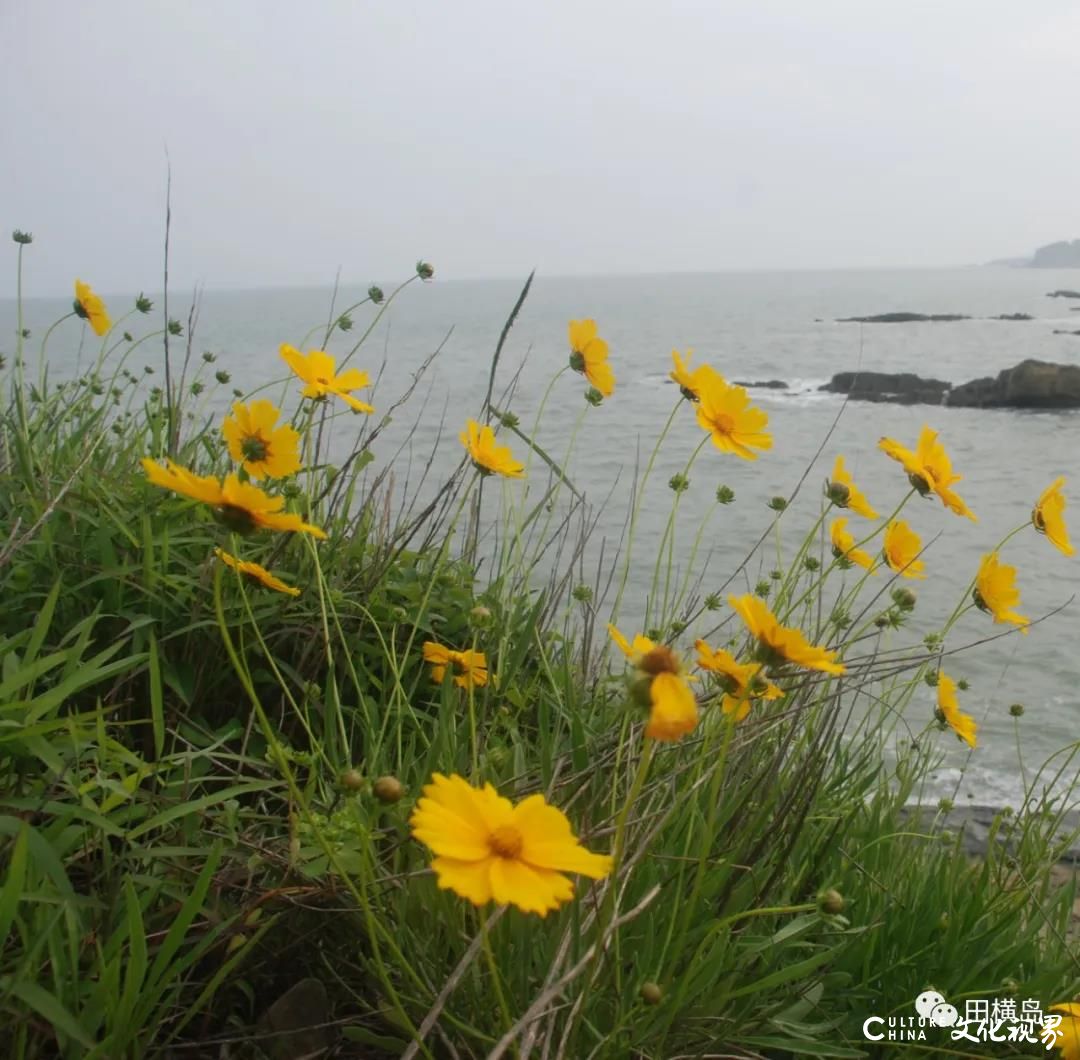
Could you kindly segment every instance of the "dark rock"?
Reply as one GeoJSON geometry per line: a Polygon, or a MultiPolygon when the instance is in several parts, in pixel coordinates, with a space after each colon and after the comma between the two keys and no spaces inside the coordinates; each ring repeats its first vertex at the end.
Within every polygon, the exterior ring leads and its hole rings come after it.
{"type": "Polygon", "coordinates": [[[776,389],[788,389],[788,384],[782,380],[772,379],[770,380],[749,382],[735,381],[734,385],[749,388],[776,389]]]}
{"type": "Polygon", "coordinates": [[[1075,268],[1080,267],[1080,238],[1072,241],[1061,241],[1046,245],[1036,250],[1031,262],[1031,267],[1038,268],[1075,268]]]}
{"type": "Polygon", "coordinates": [[[946,396],[945,403],[951,406],[989,408],[994,407],[1055,409],[1080,407],[1080,366],[1059,364],[1028,359],[1013,367],[1002,371],[994,378],[982,378],[954,387],[946,396]]]}
{"type": "Polygon", "coordinates": [[[845,372],[834,375],[830,381],[818,389],[822,391],[847,394],[853,399],[877,402],[892,402],[904,404],[922,403],[940,405],[951,384],[945,381],[923,378],[912,373],[845,372]]]}
{"type": "Polygon", "coordinates": [[[838,318],[838,322],[881,323],[943,322],[953,322],[971,319],[969,316],[956,314],[926,314],[907,312],[891,312],[882,314],[844,318],[838,318]]]}
{"type": "Polygon", "coordinates": [[[1004,321],[1030,321],[1035,319],[1032,315],[1023,313],[1014,313],[1010,314],[1002,314],[991,318],[991,319],[1004,321]]]}
{"type": "Polygon", "coordinates": [[[307,1060],[323,1055],[338,1043],[334,1027],[327,1026],[331,1020],[330,1004],[325,986],[319,979],[307,978],[297,982],[266,1010],[259,1022],[259,1031],[267,1037],[266,1051],[276,1060],[307,1060]]]}
{"type": "Polygon", "coordinates": [[[1059,289],[1047,294],[1047,297],[1054,298],[1080,299],[1080,291],[1077,291],[1069,289],[1059,289]]]}
{"type": "Polygon", "coordinates": [[[1080,828],[1080,817],[1074,810],[1048,817],[1031,808],[1026,814],[979,804],[954,807],[944,814],[937,805],[907,804],[901,812],[901,819],[911,830],[929,832],[947,832],[960,837],[962,849],[969,856],[979,858],[987,856],[993,842],[1004,852],[1015,852],[1030,831],[1036,829],[1044,835],[1054,835],[1060,844],[1060,862],[1075,866],[1080,860],[1080,844],[1076,837],[1080,828]]]}
{"type": "Polygon", "coordinates": [[[1074,330],[1054,329],[1053,334],[1058,335],[1080,335],[1080,330],[1074,330]]]}

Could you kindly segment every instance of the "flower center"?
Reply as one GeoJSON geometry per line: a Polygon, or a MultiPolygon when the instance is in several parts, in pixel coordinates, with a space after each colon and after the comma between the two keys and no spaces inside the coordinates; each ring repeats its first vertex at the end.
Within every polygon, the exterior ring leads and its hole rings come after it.
{"type": "Polygon", "coordinates": [[[506,859],[513,859],[519,856],[523,848],[523,838],[520,832],[514,825],[506,824],[498,827],[488,836],[488,844],[492,853],[499,857],[506,859]]]}
{"type": "Polygon", "coordinates": [[[451,658],[451,663],[453,670],[456,674],[466,674],[469,670],[469,666],[466,660],[458,655],[451,658]]]}
{"type": "Polygon", "coordinates": [[[673,651],[665,645],[660,645],[645,654],[638,663],[638,668],[643,672],[655,676],[661,673],[679,673],[678,661],[673,651]]]}
{"type": "Polygon", "coordinates": [[[241,441],[241,451],[245,462],[261,462],[267,460],[270,454],[269,443],[260,435],[248,435],[241,441]]]}
{"type": "Polygon", "coordinates": [[[735,428],[735,421],[733,416],[725,412],[715,412],[712,417],[712,422],[714,427],[718,432],[729,435],[732,434],[735,428]]]}
{"type": "Polygon", "coordinates": [[[219,522],[228,529],[243,535],[250,534],[257,528],[257,524],[251,512],[244,508],[228,504],[218,506],[215,510],[215,515],[219,522]]]}
{"type": "Polygon", "coordinates": [[[324,376],[315,376],[315,382],[320,385],[324,386],[328,386],[330,384],[330,380],[324,376]]]}

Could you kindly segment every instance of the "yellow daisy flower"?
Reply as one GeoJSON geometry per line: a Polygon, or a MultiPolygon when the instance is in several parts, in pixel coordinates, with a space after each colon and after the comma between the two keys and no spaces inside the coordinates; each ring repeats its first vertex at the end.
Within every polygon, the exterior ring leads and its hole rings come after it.
{"type": "Polygon", "coordinates": [[[432,865],[440,889],[448,889],[479,907],[493,901],[501,905],[511,904],[542,917],[573,897],[573,884],[563,873],[575,873],[595,879],[605,878],[612,870],[612,857],[587,851],[574,835],[567,817],[537,793],[514,805],[487,783],[481,789],[470,786],[461,776],[436,773],[424,790],[410,819],[412,834],[435,853],[432,865]]]}
{"type": "Polygon", "coordinates": [[[698,639],[694,644],[698,652],[697,663],[699,667],[716,675],[723,690],[722,709],[724,714],[735,714],[735,721],[741,721],[749,713],[752,699],[776,700],[784,695],[781,689],[765,679],[761,673],[764,664],[757,662],[741,664],[725,649],[714,649],[703,640],[698,639]]]}
{"type": "Polygon", "coordinates": [[[711,366],[703,365],[694,374],[698,404],[696,412],[699,425],[711,435],[713,443],[721,451],[733,453],[745,459],[752,460],[758,457],[751,449],[769,450],[772,446],[772,437],[765,432],[768,422],[768,415],[761,409],[751,406],[746,390],[742,387],[730,385],[711,366]]]}
{"type": "Polygon", "coordinates": [[[956,683],[943,672],[938,672],[937,699],[940,716],[958,736],[972,748],[976,747],[976,724],[973,718],[960,710],[956,693],[956,683]]]}
{"type": "Polygon", "coordinates": [[[431,665],[431,676],[434,683],[442,684],[448,666],[454,675],[453,680],[456,685],[463,688],[486,686],[488,679],[487,661],[484,653],[472,650],[459,651],[448,648],[435,642],[428,641],[423,644],[423,659],[431,665]]]}
{"type": "Polygon", "coordinates": [[[863,494],[854,483],[850,474],[847,470],[843,456],[837,455],[831,477],[827,483],[826,494],[837,507],[846,508],[867,519],[877,519],[878,513],[870,505],[863,494]]]}
{"type": "Polygon", "coordinates": [[[609,350],[608,343],[597,336],[597,326],[593,319],[569,321],[570,368],[585,375],[588,381],[605,397],[610,397],[613,392],[615,384],[615,377],[608,361],[609,350]]]}
{"type": "Polygon", "coordinates": [[[782,625],[762,600],[749,593],[739,597],[729,596],[728,601],[747,627],[751,635],[757,638],[762,648],[771,659],[782,659],[803,667],[837,675],[844,674],[846,669],[843,663],[837,661],[837,652],[811,645],[800,630],[782,625]]]}
{"type": "Polygon", "coordinates": [[[665,742],[676,741],[694,729],[698,721],[697,701],[683,673],[679,659],[667,645],[658,645],[647,637],[637,635],[629,643],[616,627],[610,624],[607,628],[610,636],[642,675],[641,682],[637,687],[648,700],[650,714],[644,734],[654,740],[665,742]]]}
{"type": "Polygon", "coordinates": [[[326,534],[322,529],[304,522],[300,516],[282,511],[285,502],[283,497],[270,497],[257,487],[240,481],[236,473],[230,473],[222,483],[214,476],[198,476],[169,460],[164,468],[151,458],[143,458],[141,462],[151,483],[207,504],[214,509],[215,516],[225,526],[238,533],[245,534],[261,528],[289,532],[304,532],[318,538],[325,538],[326,534]]]}
{"type": "Polygon", "coordinates": [[[918,535],[903,520],[895,520],[886,527],[883,545],[882,556],[890,569],[906,578],[925,578],[925,563],[917,558],[922,549],[922,544],[918,535]]]}
{"type": "Polygon", "coordinates": [[[992,615],[995,623],[1007,622],[1017,625],[1026,633],[1030,619],[1013,610],[1020,602],[1020,592],[1015,586],[1016,568],[1000,563],[996,551],[983,556],[976,578],[973,599],[979,609],[992,615]]]}
{"type": "Polygon", "coordinates": [[[1064,519],[1064,512],[1066,501],[1062,489],[1065,481],[1064,477],[1059,477],[1042,493],[1032,513],[1032,521],[1036,530],[1046,536],[1050,542],[1066,556],[1072,556],[1075,550],[1070,541],[1064,519]]]}
{"type": "Polygon", "coordinates": [[[291,425],[275,426],[281,412],[269,401],[261,399],[246,405],[239,402],[233,405],[232,416],[225,419],[222,430],[231,458],[242,465],[251,478],[257,480],[265,477],[283,478],[293,474],[301,468],[298,433],[291,425]]]}
{"type": "Polygon", "coordinates": [[[337,396],[357,412],[371,413],[375,411],[372,406],[352,396],[351,392],[371,386],[368,373],[355,368],[345,369],[340,373],[336,373],[336,362],[333,356],[321,350],[311,350],[306,355],[286,343],[281,345],[280,354],[297,377],[306,384],[302,392],[302,397],[320,400],[330,395],[337,396]]]}
{"type": "Polygon", "coordinates": [[[475,421],[469,418],[465,430],[459,436],[461,443],[467,450],[475,467],[484,475],[494,473],[516,478],[524,477],[524,465],[514,460],[509,447],[498,445],[492,428],[488,425],[481,426],[475,421]]]}
{"type": "Polygon", "coordinates": [[[1053,1044],[1060,1050],[1060,1060],[1080,1060],[1080,1003],[1072,1002],[1053,1005],[1049,1011],[1065,1013],[1060,1022],[1056,1027],[1056,1040],[1053,1044]]]}
{"type": "Polygon", "coordinates": [[[869,553],[855,547],[856,543],[854,536],[846,530],[848,519],[844,517],[835,519],[831,525],[830,533],[833,555],[837,558],[846,560],[869,571],[873,571],[875,560],[869,553]]]}
{"type": "Polygon", "coordinates": [[[76,278],[75,285],[75,298],[74,309],[76,314],[81,318],[87,320],[95,334],[100,337],[106,334],[112,326],[112,322],[102,299],[92,289],[89,285],[76,278]]]}
{"type": "Polygon", "coordinates": [[[225,565],[271,590],[293,596],[300,595],[301,589],[289,586],[274,576],[262,566],[256,563],[241,560],[219,548],[215,548],[214,553],[225,565]]]}
{"type": "Polygon", "coordinates": [[[963,477],[953,473],[950,459],[941,443],[937,441],[937,432],[924,425],[920,434],[916,450],[912,452],[890,438],[881,438],[878,445],[889,457],[901,463],[908,475],[912,485],[925,497],[931,492],[936,494],[947,508],[976,522],[977,518],[967,507],[965,503],[950,487],[963,477]]]}
{"type": "Polygon", "coordinates": [[[705,366],[699,366],[691,371],[689,364],[693,351],[687,350],[685,362],[678,351],[672,350],[672,357],[675,369],[668,375],[679,387],[683,397],[689,401],[698,402],[699,376],[705,366]]]}

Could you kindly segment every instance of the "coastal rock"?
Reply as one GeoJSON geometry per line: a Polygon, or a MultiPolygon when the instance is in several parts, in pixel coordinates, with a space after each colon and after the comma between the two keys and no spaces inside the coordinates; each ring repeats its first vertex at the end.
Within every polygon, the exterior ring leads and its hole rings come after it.
{"type": "Polygon", "coordinates": [[[1073,330],[1055,329],[1052,334],[1059,335],[1080,335],[1080,330],[1073,330]]]}
{"type": "Polygon", "coordinates": [[[750,382],[742,381],[735,381],[734,385],[740,386],[746,388],[777,389],[788,389],[789,384],[781,380],[771,379],[772,380],[750,382]]]}
{"type": "Polygon", "coordinates": [[[830,381],[819,388],[820,391],[847,394],[853,399],[877,402],[890,402],[904,404],[922,403],[940,405],[951,384],[945,381],[929,378],[924,378],[912,373],[845,372],[834,375],[830,381]]]}
{"type": "Polygon", "coordinates": [[[838,318],[837,322],[880,323],[944,322],[953,322],[971,319],[970,316],[957,314],[927,314],[908,312],[891,312],[881,314],[843,318],[838,318]]]}
{"type": "Polygon", "coordinates": [[[1054,363],[1028,359],[1013,367],[1002,371],[995,378],[985,377],[952,388],[945,397],[945,404],[956,407],[999,408],[1080,408],[1080,366],[1054,363]]]}
{"type": "Polygon", "coordinates": [[[1048,293],[1046,297],[1055,298],[1080,299],[1080,291],[1068,289],[1059,289],[1048,293]]]}
{"type": "Polygon", "coordinates": [[[1030,321],[1035,319],[1031,314],[1019,313],[1001,314],[994,317],[992,319],[1003,321],[1030,321]]]}

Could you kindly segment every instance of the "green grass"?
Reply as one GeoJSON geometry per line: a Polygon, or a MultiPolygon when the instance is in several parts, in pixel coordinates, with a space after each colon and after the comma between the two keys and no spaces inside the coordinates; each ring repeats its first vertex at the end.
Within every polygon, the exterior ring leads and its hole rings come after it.
{"type": "MultiPolygon", "coordinates": [[[[624,633],[648,629],[692,662],[691,631],[712,627],[710,643],[751,652],[721,589],[741,571],[702,571],[703,525],[684,525],[675,488],[665,541],[653,556],[634,550],[643,493],[665,430],[636,486],[621,552],[583,573],[590,517],[566,468],[573,444],[513,418],[514,391],[494,397],[500,357],[472,412],[529,464],[527,482],[481,480],[464,460],[427,508],[396,509],[378,428],[390,400],[369,420],[336,403],[301,402],[295,379],[272,388],[305,438],[305,471],[269,488],[328,533],[327,540],[263,533],[238,541],[201,505],[148,485],[139,458],[169,456],[202,475],[233,469],[207,398],[220,391],[211,366],[172,351],[176,362],[139,375],[161,339],[138,313],[103,337],[90,370],[77,381],[51,381],[47,351],[20,336],[7,364],[0,430],[0,943],[0,1040],[11,1058],[274,1057],[298,1055],[266,1011],[301,979],[319,980],[326,999],[304,1013],[326,1021],[341,1056],[878,1056],[860,1031],[867,1015],[911,1014],[914,995],[933,985],[958,1006],[967,997],[1037,998],[1045,1007],[1075,995],[1080,969],[1068,941],[1074,888],[1053,883],[1049,870],[1069,844],[1062,802],[1039,803],[1046,774],[1029,778],[1032,801],[998,825],[1010,840],[974,862],[937,817],[904,815],[953,736],[930,717],[901,721],[901,712],[958,642],[953,629],[927,630],[874,579],[833,562],[827,546],[828,501],[798,496],[821,517],[808,537],[782,550],[775,510],[740,570],[776,569],[759,590],[814,642],[840,649],[849,669],[842,680],[785,666],[774,675],[787,694],[736,724],[719,710],[716,684],[700,681],[701,724],[681,742],[647,745],[623,660],[612,656],[603,626],[615,610],[624,633]],[[619,854],[612,879],[577,882],[576,899],[546,918],[473,905],[436,885],[427,851],[409,836],[408,814],[434,771],[490,782],[513,799],[538,791],[565,812],[589,849],[619,854]],[[469,692],[432,682],[420,651],[425,640],[484,651],[496,680],[469,692]],[[295,599],[256,588],[212,559],[215,545],[266,565],[304,592],[295,599]],[[325,425],[356,433],[352,455],[328,467],[325,425]],[[624,585],[651,578],[649,616],[625,614],[624,585]],[[405,787],[400,801],[380,802],[371,784],[388,775],[405,787]]],[[[314,338],[342,358],[362,345],[387,303],[355,306],[360,342],[335,324],[314,338]]],[[[941,1032],[930,1055],[1031,1055],[988,1044],[970,1054],[941,1032]]],[[[51,346],[80,341],[75,318],[47,337],[51,346]]],[[[1075,774],[1071,747],[1046,768],[1075,774]]],[[[733,460],[706,447],[686,462],[733,460]]],[[[548,393],[577,385],[563,370],[548,393]]]]}

